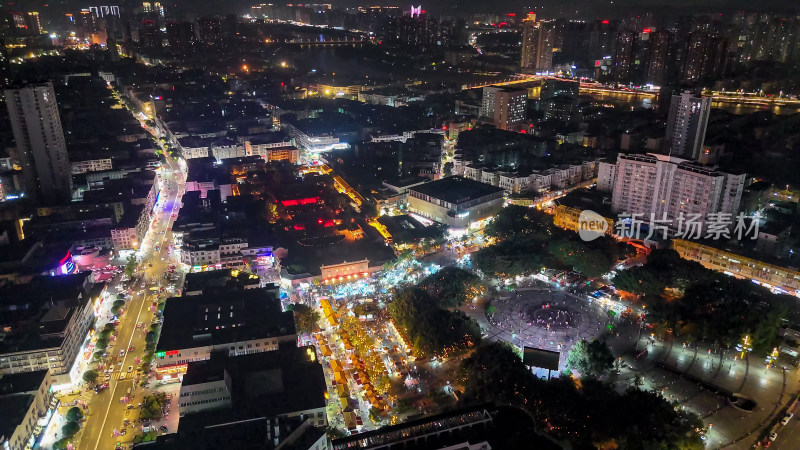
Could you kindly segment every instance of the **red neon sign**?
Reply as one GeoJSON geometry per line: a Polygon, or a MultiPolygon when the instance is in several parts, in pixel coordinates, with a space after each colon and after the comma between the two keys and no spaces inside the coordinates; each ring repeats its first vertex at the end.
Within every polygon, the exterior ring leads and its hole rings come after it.
{"type": "Polygon", "coordinates": [[[282,200],[281,203],[284,206],[296,206],[301,205],[314,204],[318,202],[319,197],[310,197],[308,198],[296,199],[286,200],[282,200]]]}
{"type": "Polygon", "coordinates": [[[61,259],[61,260],[58,265],[59,267],[64,265],[71,257],[71,253],[68,251],[65,257],[61,259]]]}
{"type": "Polygon", "coordinates": [[[644,28],[643,32],[646,33],[650,33],[652,31],[651,28],[644,28]]]}
{"type": "Polygon", "coordinates": [[[604,24],[608,24],[610,23],[609,20],[604,20],[600,23],[604,24]]]}
{"type": "Polygon", "coordinates": [[[166,357],[167,356],[176,355],[180,352],[176,350],[172,350],[174,351],[169,351],[165,352],[166,357]]]}

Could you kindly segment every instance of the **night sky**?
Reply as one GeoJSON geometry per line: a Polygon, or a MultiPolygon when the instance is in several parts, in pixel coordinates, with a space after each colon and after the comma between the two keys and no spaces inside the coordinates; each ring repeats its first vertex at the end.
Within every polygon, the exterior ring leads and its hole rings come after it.
{"type": "MultiPolygon", "coordinates": [[[[412,4],[421,4],[427,11],[440,15],[456,15],[460,13],[483,12],[502,13],[529,10],[536,11],[543,18],[559,17],[590,18],[619,16],[634,12],[650,11],[655,13],[674,15],[715,12],[719,13],[732,12],[738,9],[753,10],[756,6],[761,10],[786,11],[791,9],[800,10],[800,2],[789,0],[760,0],[756,3],[751,0],[537,0],[404,0],[397,1],[387,0],[309,0],[313,2],[330,2],[336,7],[364,5],[394,5],[407,9],[412,4]]],[[[30,10],[35,9],[44,14],[61,14],[65,11],[106,4],[133,7],[142,1],[119,0],[6,0],[3,7],[11,9],[30,10]]],[[[177,14],[190,13],[204,14],[243,13],[247,11],[250,5],[260,2],[257,0],[165,0],[161,2],[167,9],[177,14]]],[[[275,0],[264,0],[264,3],[282,3],[275,0]]]]}

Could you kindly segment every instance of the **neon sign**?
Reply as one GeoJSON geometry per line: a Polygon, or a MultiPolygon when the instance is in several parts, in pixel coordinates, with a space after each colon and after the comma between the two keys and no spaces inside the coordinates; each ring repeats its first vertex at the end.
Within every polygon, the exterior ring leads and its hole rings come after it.
{"type": "Polygon", "coordinates": [[[410,16],[413,18],[414,17],[418,17],[422,15],[422,9],[421,5],[417,6],[418,7],[411,6],[410,16]]]}
{"type": "Polygon", "coordinates": [[[68,251],[65,257],[59,262],[57,272],[65,275],[72,274],[76,272],[76,267],[73,260],[70,252],[68,251]]]}

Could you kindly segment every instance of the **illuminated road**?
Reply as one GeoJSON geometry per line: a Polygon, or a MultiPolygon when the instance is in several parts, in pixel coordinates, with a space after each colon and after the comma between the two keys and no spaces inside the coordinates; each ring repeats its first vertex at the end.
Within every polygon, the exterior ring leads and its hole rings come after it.
{"type": "Polygon", "coordinates": [[[137,282],[131,289],[135,292],[127,307],[127,311],[120,319],[115,347],[109,349],[109,354],[114,354],[133,345],[135,350],[126,354],[109,382],[109,388],[103,392],[94,396],[89,406],[90,413],[78,445],[82,449],[114,448],[117,442],[128,443],[141,430],[140,425],[135,422],[138,417],[137,405],[148,392],[148,388],[134,387],[134,378],[138,367],[137,358],[142,358],[145,348],[145,336],[154,317],[153,302],[157,303],[157,292],[149,289],[164,286],[168,283],[163,277],[170,263],[169,247],[172,237],[170,229],[174,219],[171,214],[177,213],[184,187],[185,175],[179,171],[176,162],[169,157],[162,170],[163,183],[153,222],[141,246],[142,259],[136,270],[136,275],[143,275],[141,282],[137,282]],[[125,418],[133,422],[124,436],[114,437],[114,432],[122,429],[125,418]],[[120,402],[120,398],[127,395],[130,388],[132,410],[120,402]],[[121,373],[125,373],[125,378],[120,380],[121,373]],[[141,328],[137,328],[137,323],[142,323],[141,328]],[[129,366],[134,369],[128,374],[129,366]]]}

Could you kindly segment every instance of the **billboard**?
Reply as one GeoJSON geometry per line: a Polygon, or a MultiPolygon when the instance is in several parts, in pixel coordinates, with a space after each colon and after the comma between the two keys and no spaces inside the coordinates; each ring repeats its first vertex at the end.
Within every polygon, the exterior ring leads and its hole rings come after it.
{"type": "Polygon", "coordinates": [[[524,347],[523,352],[523,363],[527,366],[540,368],[548,370],[557,371],[559,367],[560,352],[528,347],[524,347]]]}

